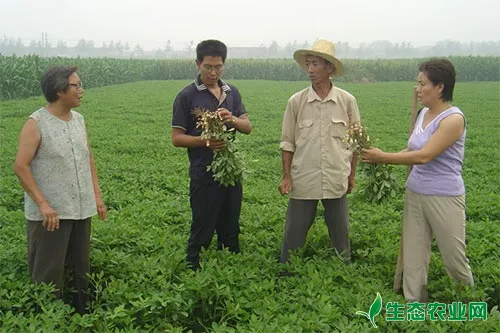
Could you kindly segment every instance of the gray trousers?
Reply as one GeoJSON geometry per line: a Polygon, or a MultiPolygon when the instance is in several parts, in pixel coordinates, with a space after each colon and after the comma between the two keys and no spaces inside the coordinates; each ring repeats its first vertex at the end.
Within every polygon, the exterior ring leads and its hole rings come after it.
{"type": "Polygon", "coordinates": [[[73,297],[73,305],[78,313],[84,313],[86,304],[88,301],[88,282],[87,275],[90,269],[89,253],[90,243],[91,217],[83,220],[60,220],[59,230],[49,231],[42,226],[42,221],[27,221],[27,252],[29,273],[32,281],[36,283],[54,283],[56,287],[56,297],[61,298],[62,294],[65,267],[67,267],[73,272],[73,287],[77,290],[73,297]]]}
{"type": "MultiPolygon", "coordinates": [[[[286,221],[283,245],[282,244],[280,260],[283,263],[287,261],[289,257],[289,250],[297,249],[303,246],[305,242],[307,234],[314,221],[316,215],[318,200],[309,200],[289,199],[288,207],[286,215],[286,221]]],[[[350,261],[349,219],[347,200],[346,195],[337,199],[321,199],[323,205],[325,222],[327,226],[332,246],[343,256],[345,261],[350,261]]]]}

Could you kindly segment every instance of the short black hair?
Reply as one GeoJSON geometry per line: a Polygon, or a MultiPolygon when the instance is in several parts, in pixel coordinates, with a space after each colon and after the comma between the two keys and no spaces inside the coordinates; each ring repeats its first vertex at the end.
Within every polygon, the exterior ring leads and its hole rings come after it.
{"type": "Polygon", "coordinates": [[[429,80],[433,83],[433,85],[443,84],[444,87],[440,99],[445,102],[449,102],[452,101],[456,77],[455,69],[453,65],[448,59],[444,58],[434,58],[425,62],[424,62],[419,65],[419,71],[425,74],[429,80]]]}
{"type": "Polygon", "coordinates": [[[226,45],[222,42],[218,40],[211,39],[209,40],[205,40],[199,43],[196,48],[196,56],[198,61],[201,62],[203,61],[204,57],[209,56],[217,57],[221,57],[224,64],[227,54],[227,49],[226,45]]]}
{"type": "Polygon", "coordinates": [[[78,70],[76,66],[54,66],[49,68],[47,72],[43,76],[40,83],[43,94],[46,100],[50,103],[57,101],[58,97],[57,93],[61,91],[66,92],[69,86],[69,77],[78,70]]]}

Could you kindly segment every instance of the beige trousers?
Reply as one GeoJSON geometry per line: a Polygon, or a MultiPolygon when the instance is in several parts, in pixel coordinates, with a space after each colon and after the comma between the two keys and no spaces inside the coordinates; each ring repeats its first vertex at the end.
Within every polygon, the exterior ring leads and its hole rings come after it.
{"type": "Polygon", "coordinates": [[[473,286],[474,282],[470,266],[466,256],[465,231],[465,195],[455,196],[432,196],[419,194],[407,189],[404,206],[403,227],[403,237],[402,241],[403,247],[403,290],[406,301],[427,302],[427,293],[426,289],[428,270],[431,252],[431,243],[434,235],[448,275],[453,279],[466,285],[473,286]]]}

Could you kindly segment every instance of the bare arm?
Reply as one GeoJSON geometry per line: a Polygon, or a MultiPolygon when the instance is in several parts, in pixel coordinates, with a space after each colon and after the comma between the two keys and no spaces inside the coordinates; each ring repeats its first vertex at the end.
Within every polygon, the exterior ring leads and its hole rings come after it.
{"type": "Polygon", "coordinates": [[[50,205],[38,186],[31,171],[30,166],[41,142],[41,136],[35,121],[31,118],[27,120],[20,133],[18,149],[14,166],[14,170],[24,190],[39,207],[43,218],[43,226],[52,231],[59,228],[59,219],[57,213],[50,205]]]}
{"type": "Polygon", "coordinates": [[[413,91],[411,108],[411,112],[409,126],[409,135],[411,136],[412,133],[414,129],[416,120],[418,113],[418,105],[417,107],[418,102],[418,98],[417,87],[413,87],[413,91]]]}
{"type": "MultiPolygon", "coordinates": [[[[351,169],[350,173],[348,177],[348,184],[347,193],[351,193],[354,188],[356,184],[355,179],[356,172],[358,161],[358,152],[353,152],[350,165],[351,169]]],[[[351,99],[349,105],[348,113],[349,117],[349,124],[357,123],[361,123],[361,119],[358,105],[356,99],[351,99]]]]}
{"type": "Polygon", "coordinates": [[[201,147],[205,146],[205,141],[202,140],[200,136],[193,136],[186,134],[184,129],[174,127],[172,130],[171,136],[172,142],[175,147],[179,147],[190,148],[201,147]]]}
{"type": "Polygon", "coordinates": [[[225,122],[231,124],[235,129],[244,134],[250,134],[252,130],[252,126],[247,114],[243,114],[238,117],[234,116],[231,111],[230,111],[225,108],[220,108],[216,111],[218,111],[224,121],[225,122]]]}
{"type": "Polygon", "coordinates": [[[191,148],[202,147],[208,147],[214,150],[222,149],[225,145],[225,142],[222,140],[215,140],[211,139],[207,140],[203,140],[200,136],[193,136],[185,133],[185,129],[174,127],[173,126],[171,136],[172,142],[175,147],[191,148]]]}
{"type": "Polygon", "coordinates": [[[282,159],[282,171],[283,173],[282,180],[278,188],[279,192],[283,195],[288,194],[291,190],[292,186],[291,181],[291,166],[294,154],[295,148],[295,130],[296,118],[294,110],[296,109],[292,102],[289,100],[284,116],[282,126],[282,131],[280,147],[281,151],[282,159]]]}
{"type": "Polygon", "coordinates": [[[347,193],[351,193],[353,189],[355,186],[355,179],[356,171],[358,160],[358,153],[354,152],[352,156],[351,163],[351,171],[349,176],[348,177],[348,188],[347,193]]]}
{"type": "Polygon", "coordinates": [[[453,114],[442,120],[437,130],[436,131],[422,149],[413,151],[408,151],[393,153],[387,153],[375,148],[376,149],[363,150],[363,161],[367,162],[397,164],[405,165],[414,164],[424,164],[428,163],[444,152],[449,147],[463,134],[465,122],[463,117],[458,114],[453,114]]]}
{"type": "Polygon", "coordinates": [[[283,177],[290,177],[291,171],[291,166],[294,153],[292,152],[282,150],[282,165],[283,177]]]}
{"type": "Polygon", "coordinates": [[[288,194],[291,189],[291,175],[290,177],[291,170],[291,166],[294,153],[289,151],[282,150],[282,164],[283,176],[282,181],[279,186],[279,191],[282,195],[287,194],[288,194]]]}
{"type": "Polygon", "coordinates": [[[235,129],[242,133],[246,134],[250,134],[252,130],[252,125],[249,119],[247,114],[244,114],[239,117],[233,117],[232,122],[235,129]]]}
{"type": "Polygon", "coordinates": [[[19,144],[15,162],[14,165],[14,170],[20,181],[23,188],[30,196],[37,205],[42,205],[48,202],[39,189],[31,172],[30,166],[33,159],[39,146],[41,139],[39,131],[34,120],[30,118],[25,124],[21,132],[19,139],[19,144]]]}
{"type": "MultiPolygon", "coordinates": [[[[409,137],[413,133],[416,121],[416,119],[418,115],[418,97],[417,86],[413,87],[412,101],[410,113],[409,132],[409,137]]],[[[408,177],[412,169],[412,165],[408,165],[407,170],[407,177],[408,177]]],[[[405,149],[406,152],[409,149],[405,149]]]]}
{"type": "Polygon", "coordinates": [[[107,213],[107,208],[104,203],[102,199],[102,195],[98,180],[98,178],[93,154],[91,150],[88,134],[87,131],[87,143],[90,156],[90,167],[93,186],[96,203],[97,211],[100,219],[105,221],[107,213]]]}

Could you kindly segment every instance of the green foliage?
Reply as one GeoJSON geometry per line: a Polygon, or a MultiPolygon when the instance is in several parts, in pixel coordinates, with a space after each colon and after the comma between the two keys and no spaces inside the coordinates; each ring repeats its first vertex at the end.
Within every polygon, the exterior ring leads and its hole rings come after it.
{"type": "MultiPolygon", "coordinates": [[[[366,185],[360,190],[364,194],[368,202],[375,203],[379,203],[387,199],[396,197],[399,193],[400,187],[393,171],[393,167],[390,165],[380,163],[374,164],[370,163],[363,164],[361,169],[366,180],[366,185]]],[[[357,123],[353,123],[348,129],[345,137],[343,141],[347,144],[348,149],[362,156],[362,150],[372,148],[372,142],[368,133],[368,128],[357,123]]]]}
{"type": "Polygon", "coordinates": [[[207,147],[209,147],[209,140],[212,139],[226,142],[225,146],[220,149],[214,150],[212,163],[207,167],[207,171],[212,172],[215,180],[223,186],[234,186],[243,180],[245,169],[244,163],[235,143],[235,129],[227,126],[218,112],[212,112],[208,110],[197,109],[193,110],[193,114],[198,118],[197,127],[202,129],[201,138],[207,141],[207,147]]]}
{"type": "Polygon", "coordinates": [[[238,183],[243,181],[245,174],[245,166],[241,155],[237,148],[234,135],[228,139],[226,145],[223,149],[215,151],[213,161],[207,168],[207,170],[213,172],[215,180],[223,186],[233,186],[238,183]]]}
{"type": "MultiPolygon", "coordinates": [[[[171,106],[178,91],[187,84],[188,80],[131,83],[87,90],[79,111],[85,118],[104,198],[110,208],[108,222],[93,221],[91,243],[91,308],[88,314],[79,316],[68,306],[52,297],[53,286],[32,285],[29,280],[26,258],[26,233],[23,212],[23,192],[12,170],[19,133],[29,114],[45,103],[41,97],[0,102],[0,332],[368,332],[374,330],[371,323],[355,312],[368,309],[378,291],[385,301],[404,301],[391,290],[399,243],[403,201],[402,193],[379,204],[368,203],[360,190],[366,187],[367,179],[361,172],[349,201],[352,264],[346,265],[334,255],[323,219],[323,208],[319,204],[317,218],[309,233],[305,247],[292,253],[290,264],[277,264],[282,239],[287,202],[276,190],[282,176],[279,144],[282,119],[288,96],[307,86],[307,82],[233,81],[239,88],[254,129],[251,135],[239,137],[238,148],[244,151],[249,174],[245,182],[241,221],[241,254],[235,255],[227,251],[215,251],[214,244],[202,254],[202,270],[194,274],[183,261],[190,225],[188,159],[184,150],[173,147],[170,141],[171,106]],[[284,278],[278,275],[284,269],[296,272],[296,276],[284,278]]],[[[488,302],[488,321],[460,322],[385,322],[383,308],[375,320],[380,332],[496,332],[500,326],[499,303],[500,277],[498,224],[500,219],[498,116],[499,83],[457,83],[453,102],[464,111],[468,121],[464,173],[467,190],[467,252],[475,279],[475,288],[460,290],[450,282],[435,243],[430,261],[428,287],[431,300],[448,303],[459,300],[488,302]]],[[[373,145],[388,151],[399,151],[406,145],[412,82],[392,82],[366,85],[338,83],[340,87],[356,96],[363,121],[370,125],[370,135],[376,139],[373,145]]],[[[393,171],[402,185],[406,172],[406,167],[394,167],[393,171]]]]}
{"type": "Polygon", "coordinates": [[[401,195],[401,187],[397,180],[393,165],[382,164],[362,163],[363,167],[361,169],[366,182],[365,186],[359,191],[364,194],[368,202],[379,203],[390,198],[394,198],[399,195],[401,195]]]}

